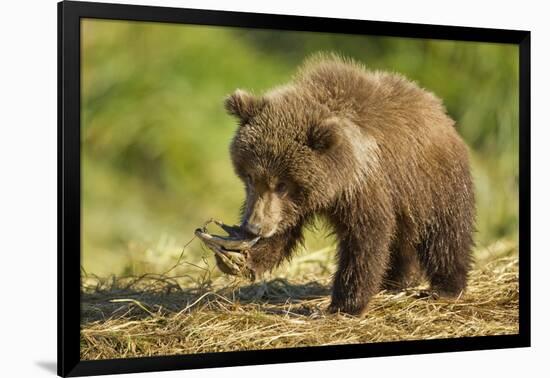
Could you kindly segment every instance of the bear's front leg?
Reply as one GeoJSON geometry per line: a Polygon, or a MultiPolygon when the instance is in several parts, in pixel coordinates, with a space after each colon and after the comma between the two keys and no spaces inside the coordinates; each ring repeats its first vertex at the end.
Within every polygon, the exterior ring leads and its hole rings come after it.
{"type": "Polygon", "coordinates": [[[389,237],[385,234],[368,236],[363,233],[359,235],[347,235],[340,240],[338,259],[338,267],[334,280],[331,304],[329,308],[329,312],[341,312],[361,316],[365,313],[369,300],[379,291],[389,260],[389,237]]]}

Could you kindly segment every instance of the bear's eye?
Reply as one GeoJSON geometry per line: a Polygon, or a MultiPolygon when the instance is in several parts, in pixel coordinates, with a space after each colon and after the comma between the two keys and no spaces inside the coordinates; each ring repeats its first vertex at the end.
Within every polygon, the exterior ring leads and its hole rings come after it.
{"type": "Polygon", "coordinates": [[[288,188],[287,184],[283,182],[280,182],[276,185],[275,190],[276,192],[280,194],[286,193],[288,188]]]}

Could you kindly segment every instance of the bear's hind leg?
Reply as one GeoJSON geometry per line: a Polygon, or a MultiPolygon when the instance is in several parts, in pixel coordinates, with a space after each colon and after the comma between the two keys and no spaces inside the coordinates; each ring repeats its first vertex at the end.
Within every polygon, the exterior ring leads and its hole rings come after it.
{"type": "Polygon", "coordinates": [[[420,273],[416,254],[417,255],[415,247],[399,238],[392,243],[390,261],[389,265],[382,284],[382,289],[392,291],[398,291],[417,285],[420,280],[420,273]]]}
{"type": "Polygon", "coordinates": [[[439,296],[444,297],[458,297],[466,287],[468,275],[472,263],[471,251],[473,243],[471,233],[466,229],[461,228],[459,224],[455,224],[451,222],[437,228],[433,227],[428,231],[418,249],[419,260],[431,285],[431,289],[439,296]]]}
{"type": "Polygon", "coordinates": [[[390,291],[400,291],[419,284],[421,277],[421,272],[419,267],[416,246],[416,227],[414,222],[408,217],[404,213],[400,213],[396,219],[396,227],[397,231],[391,243],[390,250],[390,262],[382,284],[382,289],[390,291]]]}

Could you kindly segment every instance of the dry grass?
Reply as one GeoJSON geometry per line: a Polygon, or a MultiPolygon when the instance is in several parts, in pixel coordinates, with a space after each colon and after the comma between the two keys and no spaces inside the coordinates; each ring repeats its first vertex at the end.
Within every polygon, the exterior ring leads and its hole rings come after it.
{"type": "Polygon", "coordinates": [[[211,270],[198,267],[203,273],[200,278],[184,276],[174,277],[150,275],[134,278],[101,280],[97,278],[84,279],[82,303],[81,359],[101,359],[227,351],[338,344],[365,343],[400,340],[445,338],[503,334],[514,334],[518,332],[518,264],[517,251],[513,243],[500,242],[477,253],[478,261],[471,275],[468,291],[456,300],[437,300],[424,295],[423,286],[396,293],[381,292],[372,301],[367,316],[363,319],[326,313],[330,292],[330,268],[322,260],[311,258],[320,254],[311,254],[295,261],[285,272],[289,280],[277,276],[256,284],[228,280],[224,277],[212,278],[211,270]],[[321,261],[313,268],[310,263],[321,261]]]}

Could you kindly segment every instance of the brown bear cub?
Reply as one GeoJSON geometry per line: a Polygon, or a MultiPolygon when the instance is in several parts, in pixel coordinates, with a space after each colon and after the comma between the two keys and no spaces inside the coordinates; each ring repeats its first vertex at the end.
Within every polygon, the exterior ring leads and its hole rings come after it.
{"type": "Polygon", "coordinates": [[[297,245],[302,241],[303,229],[315,215],[325,216],[339,241],[337,270],[334,279],[330,311],[362,315],[370,299],[382,288],[406,286],[415,267],[419,266],[431,284],[432,290],[442,296],[457,296],[465,289],[472,258],[475,205],[467,147],[458,134],[440,99],[398,74],[369,71],[357,63],[334,56],[319,55],[307,61],[290,83],[256,97],[240,89],[227,98],[225,105],[228,112],[238,118],[239,126],[229,148],[235,170],[246,186],[246,201],[243,207],[242,228],[262,238],[248,251],[246,268],[250,276],[255,277],[289,259],[297,245]]]}

